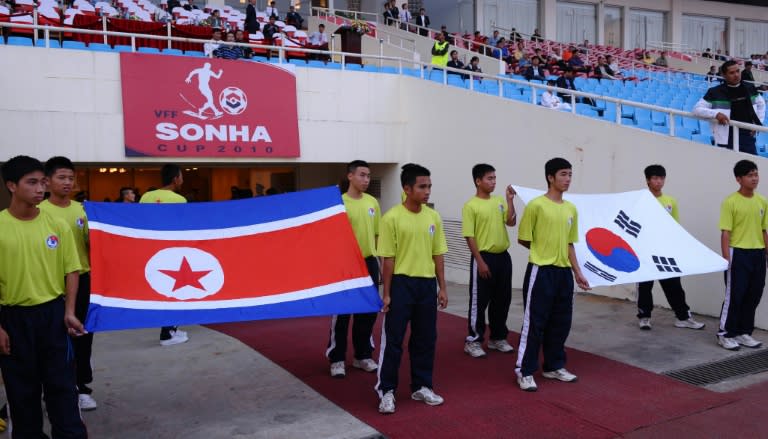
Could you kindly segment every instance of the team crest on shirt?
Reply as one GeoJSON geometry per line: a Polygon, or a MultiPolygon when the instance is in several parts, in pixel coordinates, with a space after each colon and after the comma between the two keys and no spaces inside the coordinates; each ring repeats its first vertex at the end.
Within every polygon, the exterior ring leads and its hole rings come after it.
{"type": "Polygon", "coordinates": [[[504,208],[503,204],[499,204],[499,207],[498,205],[500,212],[502,212],[503,214],[504,208]]]}
{"type": "Polygon", "coordinates": [[[569,217],[567,221],[567,223],[569,227],[572,226],[573,221],[573,217],[569,217]]]}
{"type": "Polygon", "coordinates": [[[760,215],[762,218],[764,214],[764,210],[762,207],[760,210],[760,215]]]}
{"type": "Polygon", "coordinates": [[[433,224],[429,226],[428,230],[430,235],[433,236],[435,232],[435,225],[433,224]]]}
{"type": "Polygon", "coordinates": [[[83,229],[85,222],[83,218],[82,217],[78,217],[75,222],[76,222],[76,226],[80,229],[83,229]]]}
{"type": "Polygon", "coordinates": [[[58,247],[59,243],[59,238],[55,235],[49,235],[46,239],[46,243],[47,247],[51,249],[55,249],[58,247]]]}
{"type": "Polygon", "coordinates": [[[672,213],[673,208],[671,204],[667,204],[665,207],[668,212],[668,213],[672,213]]]}
{"type": "Polygon", "coordinates": [[[371,217],[375,216],[375,208],[371,207],[369,207],[368,212],[371,217]]]}

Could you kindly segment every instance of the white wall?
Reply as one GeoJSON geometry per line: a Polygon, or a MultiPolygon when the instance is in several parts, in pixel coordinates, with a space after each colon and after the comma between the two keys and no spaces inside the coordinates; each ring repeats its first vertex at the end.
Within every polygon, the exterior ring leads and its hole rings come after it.
{"type": "MultiPolygon", "coordinates": [[[[543,163],[553,156],[563,156],[574,164],[573,192],[609,192],[644,188],[643,168],[649,163],[661,163],[668,169],[667,191],[679,199],[683,226],[712,249],[719,249],[718,214],[720,201],[737,187],[731,173],[733,163],[743,155],[638,130],[444,86],[431,82],[398,76],[299,68],[297,74],[302,157],[285,163],[326,163],[330,166],[300,166],[302,188],[311,183],[326,184],[335,180],[343,163],[359,157],[378,164],[374,175],[383,179],[382,207],[387,208],[399,201],[398,167],[387,163],[419,162],[433,170],[433,201],[444,219],[459,219],[461,206],[473,193],[470,172],[473,163],[488,162],[496,166],[500,184],[513,183],[535,187],[544,187],[543,163]]],[[[55,49],[0,47],[0,131],[0,147],[4,158],[23,153],[43,158],[62,153],[81,163],[136,163],[152,159],[126,159],[123,154],[119,73],[116,55],[55,49]]],[[[723,295],[721,274],[685,277],[688,300],[695,312],[718,315],[723,295]]],[[[527,253],[518,245],[511,247],[515,266],[514,285],[519,288],[527,253]]],[[[618,297],[632,297],[633,286],[600,289],[595,293],[618,297]]],[[[768,329],[768,304],[763,303],[758,312],[758,326],[768,329]]],[[[207,160],[211,163],[262,163],[270,160],[207,160]]],[[[466,271],[451,270],[451,280],[467,281],[466,271]]],[[[763,169],[768,169],[768,159],[754,158],[763,169]]],[[[516,229],[511,229],[512,242],[516,241],[516,229]]],[[[666,303],[659,294],[658,303],[666,303]]]]}

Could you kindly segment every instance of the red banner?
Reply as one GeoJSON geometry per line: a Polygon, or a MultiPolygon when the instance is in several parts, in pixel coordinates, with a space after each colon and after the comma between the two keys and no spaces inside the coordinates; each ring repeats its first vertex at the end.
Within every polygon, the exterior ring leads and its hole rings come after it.
{"type": "Polygon", "coordinates": [[[295,75],[290,71],[272,64],[247,61],[129,53],[120,54],[126,156],[213,157],[296,157],[300,156],[295,75]]]}

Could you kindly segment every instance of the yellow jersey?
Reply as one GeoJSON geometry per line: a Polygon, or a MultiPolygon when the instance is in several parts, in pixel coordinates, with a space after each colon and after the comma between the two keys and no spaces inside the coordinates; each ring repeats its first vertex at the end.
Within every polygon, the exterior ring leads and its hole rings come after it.
{"type": "Polygon", "coordinates": [[[419,213],[410,212],[402,203],[392,208],[383,216],[379,238],[378,251],[379,256],[386,257],[391,257],[395,258],[394,274],[406,275],[411,277],[432,278],[436,276],[433,257],[447,253],[448,249],[440,214],[423,204],[419,213]]]}
{"type": "Polygon", "coordinates": [[[363,257],[366,258],[375,255],[376,237],[379,233],[379,226],[381,213],[378,201],[372,196],[364,192],[359,200],[351,197],[345,192],[342,198],[349,219],[363,257]]]}
{"type": "Polygon", "coordinates": [[[62,219],[53,216],[42,209],[33,220],[20,220],[11,215],[7,209],[0,212],[0,266],[0,306],[33,306],[48,302],[66,293],[65,286],[65,276],[70,273],[77,272],[81,269],[80,262],[71,229],[62,219]]]}
{"type": "Polygon", "coordinates": [[[678,207],[676,199],[666,194],[663,194],[655,198],[659,201],[659,202],[665,209],[675,220],[675,221],[679,222],[679,214],[678,207]]]}
{"type": "Polygon", "coordinates": [[[185,203],[187,202],[186,198],[181,195],[169,190],[165,189],[158,189],[156,190],[150,191],[143,194],[140,200],[140,203],[185,203]]]}
{"type": "Polygon", "coordinates": [[[508,210],[506,199],[500,196],[491,196],[488,200],[475,196],[464,205],[462,211],[462,236],[474,238],[480,252],[501,253],[507,250],[510,244],[509,237],[506,227],[506,221],[508,210]]]}
{"type": "Polygon", "coordinates": [[[87,273],[90,269],[88,247],[88,227],[86,215],[82,203],[72,200],[68,207],[61,207],[54,204],[47,200],[45,200],[37,207],[53,216],[63,219],[72,232],[80,262],[81,268],[80,273],[87,273]]]}
{"type": "Polygon", "coordinates": [[[763,233],[768,227],[768,218],[765,213],[768,208],[768,201],[762,195],[754,193],[752,197],[746,197],[736,191],[722,202],[719,223],[719,229],[730,232],[730,247],[744,249],[760,249],[765,248],[763,233]]]}
{"type": "Polygon", "coordinates": [[[565,200],[561,203],[557,203],[542,195],[530,201],[525,208],[520,222],[518,234],[519,239],[530,242],[530,249],[529,262],[541,266],[552,265],[560,267],[572,267],[569,258],[569,245],[578,241],[578,228],[577,209],[573,204],[565,200]]]}

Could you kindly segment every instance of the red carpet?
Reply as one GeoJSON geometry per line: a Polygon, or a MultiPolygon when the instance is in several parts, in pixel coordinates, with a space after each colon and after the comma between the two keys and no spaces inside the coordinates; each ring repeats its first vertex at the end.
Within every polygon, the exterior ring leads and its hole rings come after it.
{"type": "MultiPolygon", "coordinates": [[[[400,386],[396,395],[397,413],[386,416],[377,413],[376,376],[351,367],[350,351],[346,379],[333,379],[328,374],[328,364],[324,354],[331,318],[312,318],[211,325],[211,328],[234,337],[263,354],[339,406],[387,436],[394,438],[462,438],[466,437],[493,438],[527,437],[534,438],[607,438],[614,437],[728,404],[738,399],[735,394],[719,394],[675,381],[640,369],[570,348],[568,368],[579,376],[579,382],[574,384],[554,382],[535,375],[540,391],[531,394],[518,389],[514,374],[515,354],[490,353],[486,359],[472,359],[462,352],[466,329],[466,319],[440,312],[438,322],[438,340],[434,380],[435,390],[447,400],[443,406],[430,407],[409,398],[409,363],[405,353],[400,374],[400,386]]],[[[515,333],[509,340],[516,346],[519,336],[515,333]]],[[[377,325],[374,337],[378,345],[380,325],[377,325]]]]}

